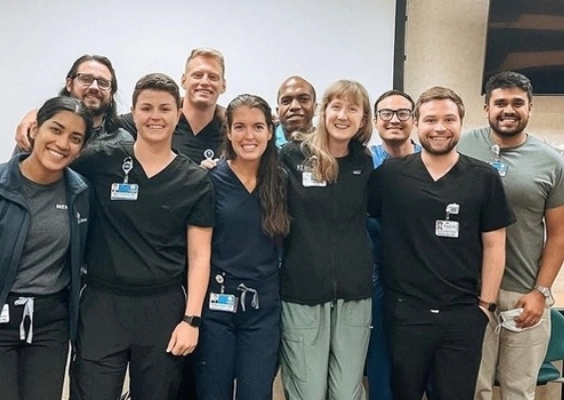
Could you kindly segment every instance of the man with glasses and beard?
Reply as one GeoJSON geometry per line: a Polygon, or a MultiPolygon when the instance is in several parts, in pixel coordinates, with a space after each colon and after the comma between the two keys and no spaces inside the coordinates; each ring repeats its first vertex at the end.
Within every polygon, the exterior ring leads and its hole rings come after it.
{"type": "Polygon", "coordinates": [[[502,398],[527,399],[535,397],[537,374],[544,360],[550,334],[549,307],[553,301],[550,289],[561,267],[564,257],[564,163],[561,156],[553,149],[525,132],[532,111],[532,85],[527,77],[519,73],[506,71],[493,76],[486,84],[484,108],[490,127],[474,130],[462,136],[458,147],[460,152],[488,163],[496,170],[502,181],[510,203],[517,219],[517,223],[507,228],[506,266],[497,301],[499,312],[514,310],[519,316],[508,326],[503,325],[498,335],[495,331],[497,321],[490,321],[485,334],[480,371],[476,389],[476,400],[492,400],[494,380],[498,379],[502,398]]]}
{"type": "Polygon", "coordinates": [[[369,182],[368,214],[380,218],[381,230],[382,264],[381,272],[385,286],[384,308],[386,336],[391,358],[391,379],[393,398],[397,400],[421,399],[430,373],[434,399],[473,400],[476,378],[478,374],[483,335],[495,303],[505,264],[505,229],[514,219],[505,197],[500,177],[485,163],[460,154],[456,150],[462,127],[464,108],[461,98],[449,88],[435,87],[424,91],[415,105],[414,116],[422,151],[402,158],[390,158],[373,172],[369,182]]]}
{"type": "MultiPolygon", "coordinates": [[[[82,101],[93,116],[93,131],[91,137],[86,145],[93,145],[101,142],[116,143],[120,142],[133,143],[133,137],[121,127],[120,121],[116,111],[116,102],[115,97],[118,87],[115,71],[110,61],[107,57],[99,55],[83,55],[73,63],[66,77],[64,87],[58,95],[74,97],[82,101]]],[[[38,112],[34,110],[29,112],[19,124],[16,133],[16,140],[21,150],[30,150],[31,146],[29,141],[28,132],[38,112]]]]}

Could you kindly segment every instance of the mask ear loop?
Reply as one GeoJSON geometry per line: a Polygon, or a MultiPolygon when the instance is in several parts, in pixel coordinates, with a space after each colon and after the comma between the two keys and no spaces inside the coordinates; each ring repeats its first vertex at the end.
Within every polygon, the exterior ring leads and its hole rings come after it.
{"type": "Polygon", "coordinates": [[[495,313],[494,315],[497,320],[497,324],[495,329],[494,331],[496,335],[499,335],[503,326],[504,321],[505,323],[505,319],[502,313],[495,313]]]}

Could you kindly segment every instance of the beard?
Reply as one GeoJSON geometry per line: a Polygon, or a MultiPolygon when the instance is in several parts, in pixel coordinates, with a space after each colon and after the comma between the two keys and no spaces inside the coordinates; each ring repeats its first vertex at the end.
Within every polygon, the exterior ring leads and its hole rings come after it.
{"type": "Polygon", "coordinates": [[[390,146],[400,146],[407,142],[410,142],[410,136],[408,135],[405,137],[396,136],[388,137],[381,137],[382,141],[389,145],[390,146]]]}
{"type": "Polygon", "coordinates": [[[106,114],[111,108],[111,100],[109,101],[100,100],[100,104],[84,103],[84,104],[91,114],[94,117],[106,114]]]}
{"type": "Polygon", "coordinates": [[[70,94],[74,97],[79,98],[91,114],[91,115],[95,117],[106,114],[111,108],[112,101],[111,97],[107,99],[100,92],[94,91],[88,91],[81,97],[76,95],[70,94]],[[93,101],[89,96],[95,97],[98,101],[93,101]]]}
{"type": "Polygon", "coordinates": [[[111,107],[109,103],[102,103],[102,104],[94,106],[95,105],[86,105],[86,107],[90,112],[92,116],[98,116],[106,114],[110,109],[111,107]]]}
{"type": "Polygon", "coordinates": [[[429,140],[425,139],[426,140],[420,140],[420,143],[423,148],[429,153],[436,156],[440,156],[448,154],[452,152],[455,148],[458,142],[457,138],[453,140],[445,147],[438,148],[433,148],[433,147],[429,140]]]}
{"type": "Polygon", "coordinates": [[[522,133],[525,129],[529,121],[524,121],[521,119],[517,120],[518,123],[516,127],[512,128],[501,128],[498,123],[497,119],[493,121],[489,121],[490,128],[499,136],[508,137],[508,138],[517,136],[522,133]]]}

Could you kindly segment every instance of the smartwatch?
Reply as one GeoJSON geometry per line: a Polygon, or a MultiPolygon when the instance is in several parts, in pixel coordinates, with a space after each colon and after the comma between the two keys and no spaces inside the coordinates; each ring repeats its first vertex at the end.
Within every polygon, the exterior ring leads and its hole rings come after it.
{"type": "Polygon", "coordinates": [[[494,313],[497,309],[497,304],[493,302],[487,302],[479,298],[479,305],[487,309],[487,311],[494,313]]]}
{"type": "Polygon", "coordinates": [[[194,316],[184,315],[182,319],[182,321],[183,321],[189,324],[190,326],[198,328],[201,324],[201,317],[197,316],[194,316]]]}

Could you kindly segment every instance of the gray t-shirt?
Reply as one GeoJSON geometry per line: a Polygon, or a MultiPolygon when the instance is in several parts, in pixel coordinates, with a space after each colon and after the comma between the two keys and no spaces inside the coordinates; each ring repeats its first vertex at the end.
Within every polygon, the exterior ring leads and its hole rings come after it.
{"type": "MultiPolygon", "coordinates": [[[[564,205],[564,158],[556,151],[528,134],[526,142],[518,146],[501,149],[499,161],[507,167],[506,174],[502,178],[507,197],[517,219],[516,223],[507,228],[507,239],[506,268],[501,288],[526,294],[533,289],[536,281],[545,239],[545,230],[544,215],[546,209],[564,205]]],[[[459,152],[489,163],[496,161],[496,156],[492,148],[495,143],[491,140],[489,128],[483,128],[463,134],[457,147],[459,152]]]]}
{"type": "Polygon", "coordinates": [[[10,292],[21,294],[34,295],[46,295],[56,293],[67,287],[70,283],[70,270],[66,265],[67,255],[70,244],[70,224],[64,178],[50,185],[37,184],[25,178],[20,172],[22,183],[22,191],[27,201],[31,214],[31,223],[14,283],[10,292]]]}

